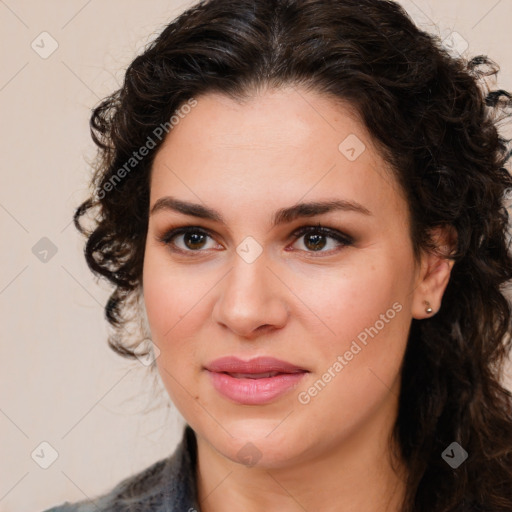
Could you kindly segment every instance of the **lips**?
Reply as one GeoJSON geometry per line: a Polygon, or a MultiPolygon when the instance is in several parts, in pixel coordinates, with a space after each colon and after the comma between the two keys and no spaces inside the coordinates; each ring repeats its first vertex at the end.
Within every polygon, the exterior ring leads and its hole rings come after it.
{"type": "Polygon", "coordinates": [[[300,381],[309,371],[287,362],[270,357],[259,357],[248,361],[244,361],[235,357],[229,356],[213,361],[205,366],[214,389],[221,395],[233,402],[246,405],[262,405],[274,401],[278,398],[297,386],[300,381]]]}
{"type": "Polygon", "coordinates": [[[280,372],[274,371],[275,372],[253,373],[244,373],[224,372],[231,376],[237,378],[249,378],[253,379],[266,378],[273,377],[282,373],[284,372],[280,372]]]}
{"type": "Polygon", "coordinates": [[[262,378],[259,374],[267,376],[270,373],[276,374],[283,373],[288,373],[307,372],[307,370],[287,362],[271,357],[258,357],[248,361],[244,361],[234,356],[227,356],[215,360],[205,366],[206,369],[212,372],[227,373],[234,375],[238,374],[250,378],[262,378]]]}

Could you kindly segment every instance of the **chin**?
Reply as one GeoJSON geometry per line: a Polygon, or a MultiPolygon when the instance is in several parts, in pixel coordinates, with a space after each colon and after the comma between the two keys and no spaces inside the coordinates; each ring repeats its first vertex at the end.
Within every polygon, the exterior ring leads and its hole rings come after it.
{"type": "Polygon", "coordinates": [[[271,468],[277,468],[287,466],[305,450],[304,437],[299,429],[291,424],[284,426],[288,420],[282,417],[278,419],[258,418],[251,419],[243,418],[238,420],[220,421],[224,428],[218,427],[212,437],[212,431],[208,430],[208,440],[219,453],[236,463],[250,467],[271,468]]]}

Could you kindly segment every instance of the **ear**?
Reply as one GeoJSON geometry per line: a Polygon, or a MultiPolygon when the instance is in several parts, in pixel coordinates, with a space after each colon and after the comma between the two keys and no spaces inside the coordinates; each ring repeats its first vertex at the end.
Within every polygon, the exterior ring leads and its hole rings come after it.
{"type": "Polygon", "coordinates": [[[450,277],[454,262],[449,256],[456,247],[456,230],[451,226],[438,226],[431,233],[432,239],[436,246],[436,251],[428,251],[426,250],[422,253],[420,267],[416,277],[412,303],[412,316],[416,319],[422,319],[432,317],[440,309],[442,298],[450,277]],[[432,308],[432,312],[427,312],[428,307],[432,308]]]}

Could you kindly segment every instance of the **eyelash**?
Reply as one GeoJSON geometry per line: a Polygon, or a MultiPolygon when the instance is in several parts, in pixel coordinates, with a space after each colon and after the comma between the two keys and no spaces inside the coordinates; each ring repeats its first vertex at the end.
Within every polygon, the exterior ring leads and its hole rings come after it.
{"type": "MultiPolygon", "coordinates": [[[[290,236],[294,236],[294,242],[307,234],[319,234],[333,239],[340,244],[341,248],[346,247],[353,245],[353,241],[351,237],[340,232],[340,231],[323,226],[321,224],[303,226],[295,230],[290,236]]],[[[200,253],[206,251],[201,249],[195,250],[177,248],[172,244],[172,240],[179,235],[191,233],[199,233],[211,237],[210,231],[196,226],[186,226],[172,229],[157,239],[159,242],[169,247],[170,251],[189,255],[193,257],[197,255],[193,253],[200,253]]],[[[316,256],[324,254],[330,255],[334,252],[337,252],[340,248],[337,248],[329,251],[303,251],[310,255],[316,256]]]]}

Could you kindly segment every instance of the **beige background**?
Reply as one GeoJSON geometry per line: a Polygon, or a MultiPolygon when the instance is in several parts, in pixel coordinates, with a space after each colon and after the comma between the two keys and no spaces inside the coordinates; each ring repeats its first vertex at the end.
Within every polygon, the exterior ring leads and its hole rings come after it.
{"type": "MultiPolygon", "coordinates": [[[[58,1],[0,0],[0,12],[2,65],[0,69],[1,157],[0,222],[1,226],[0,307],[1,314],[0,393],[0,512],[39,512],[51,506],[90,497],[109,490],[122,479],[172,453],[184,421],[169,405],[162,387],[156,396],[144,365],[117,357],[106,345],[107,330],[102,311],[109,289],[92,278],[82,254],[83,241],[70,223],[74,207],[87,196],[88,161],[95,153],[89,136],[88,121],[91,107],[121,84],[124,68],[153,36],[192,2],[115,0],[78,0],[58,1]],[[45,440],[57,451],[58,457],[48,469],[42,469],[30,456],[45,440]],[[45,60],[30,45],[45,30],[58,44],[57,50],[45,60]],[[46,236],[58,250],[45,264],[32,253],[33,246],[46,236]]],[[[419,24],[443,39],[455,30],[469,43],[468,54],[486,53],[500,63],[502,70],[499,86],[512,90],[511,30],[512,0],[403,0],[403,4],[419,24]]],[[[45,36],[45,50],[51,49],[49,36],[45,36]]]]}

